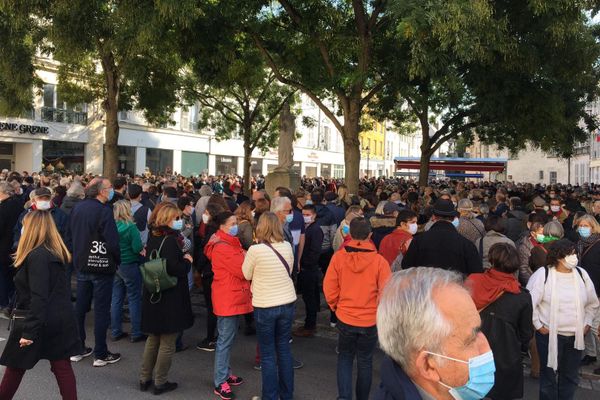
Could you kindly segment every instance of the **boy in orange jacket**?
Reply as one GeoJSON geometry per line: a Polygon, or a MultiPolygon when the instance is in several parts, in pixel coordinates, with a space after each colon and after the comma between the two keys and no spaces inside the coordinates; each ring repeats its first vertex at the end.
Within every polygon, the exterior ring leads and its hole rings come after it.
{"type": "Polygon", "coordinates": [[[333,255],[323,282],[323,289],[327,302],[338,318],[337,327],[339,331],[337,375],[338,391],[339,398],[352,398],[352,372],[354,357],[356,353],[358,371],[356,389],[356,400],[368,400],[372,378],[372,357],[377,342],[376,313],[378,302],[384,287],[391,274],[391,270],[387,261],[380,255],[371,240],[371,227],[363,217],[352,219],[350,226],[351,241],[333,255]]]}

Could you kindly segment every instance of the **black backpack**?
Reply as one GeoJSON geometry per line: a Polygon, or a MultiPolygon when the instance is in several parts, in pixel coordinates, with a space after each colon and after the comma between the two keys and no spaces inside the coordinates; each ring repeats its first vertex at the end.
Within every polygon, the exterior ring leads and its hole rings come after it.
{"type": "Polygon", "coordinates": [[[138,230],[141,232],[145,231],[147,227],[147,223],[148,215],[149,208],[145,206],[141,206],[134,214],[133,217],[136,224],[138,230]]]}

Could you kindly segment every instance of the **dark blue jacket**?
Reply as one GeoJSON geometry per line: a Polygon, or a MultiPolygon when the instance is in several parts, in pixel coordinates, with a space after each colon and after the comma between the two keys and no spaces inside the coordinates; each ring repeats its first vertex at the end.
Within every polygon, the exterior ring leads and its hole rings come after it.
{"type": "MultiPolygon", "coordinates": [[[[69,227],[69,216],[62,210],[59,208],[53,207],[49,210],[53,218],[58,231],[63,241],[69,250],[72,249],[70,228],[69,227]]],[[[14,228],[13,235],[13,244],[14,248],[16,248],[20,239],[23,220],[26,215],[34,209],[30,207],[21,213],[16,224],[14,228]]]]}
{"type": "Polygon", "coordinates": [[[397,363],[387,356],[385,356],[382,363],[381,370],[381,377],[382,381],[379,386],[374,398],[376,400],[423,400],[415,385],[397,363]]]}
{"type": "Polygon", "coordinates": [[[344,208],[338,205],[334,202],[327,202],[326,207],[330,210],[334,217],[337,225],[339,226],[344,219],[345,217],[345,212],[344,208]]]}
{"type": "Polygon", "coordinates": [[[304,269],[317,270],[319,267],[319,259],[320,257],[323,239],[323,233],[318,223],[319,222],[312,222],[305,230],[305,242],[301,260],[301,266],[304,271],[304,269]]]}
{"type": "Polygon", "coordinates": [[[322,253],[331,250],[333,241],[338,225],[335,219],[334,215],[327,206],[320,204],[316,204],[315,206],[317,213],[317,221],[323,232],[322,253]]]}
{"type": "Polygon", "coordinates": [[[118,266],[120,263],[120,255],[119,236],[112,210],[109,206],[102,203],[99,200],[86,198],[86,199],[78,203],[72,211],[70,217],[70,225],[72,237],[77,238],[73,243],[73,265],[79,270],[86,264],[90,245],[95,232],[101,235],[106,243],[106,250],[118,266]]]}

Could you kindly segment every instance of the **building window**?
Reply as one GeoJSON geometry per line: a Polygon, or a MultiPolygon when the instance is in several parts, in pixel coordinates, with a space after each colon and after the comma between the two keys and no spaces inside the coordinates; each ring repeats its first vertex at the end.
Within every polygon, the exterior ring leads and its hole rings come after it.
{"type": "Polygon", "coordinates": [[[159,174],[167,172],[173,172],[172,168],[173,164],[173,151],[169,150],[146,148],[146,167],[148,167],[153,174],[159,174]]]}
{"type": "Polygon", "coordinates": [[[119,155],[118,160],[119,158],[119,167],[118,172],[124,174],[128,174],[133,176],[135,172],[135,158],[136,148],[129,146],[118,146],[119,155]]]}
{"type": "Polygon", "coordinates": [[[344,165],[339,165],[335,164],[333,167],[333,177],[336,178],[343,178],[344,176],[344,165]]]}
{"type": "Polygon", "coordinates": [[[180,129],[184,131],[188,131],[191,130],[190,123],[190,113],[189,109],[185,108],[181,109],[180,125],[180,129]]]}
{"type": "Polygon", "coordinates": [[[539,171],[539,180],[543,180],[544,178],[544,171],[539,171]]]}
{"type": "Polygon", "coordinates": [[[81,143],[45,140],[43,142],[43,153],[42,155],[43,163],[47,168],[52,166],[53,170],[60,171],[64,170],[78,173],[82,173],[84,169],[84,149],[85,145],[81,143]]]}
{"type": "Polygon", "coordinates": [[[215,163],[216,170],[216,174],[218,175],[237,174],[237,157],[225,156],[216,156],[216,165],[215,163]]]}
{"type": "Polygon", "coordinates": [[[54,107],[54,101],[55,85],[51,84],[44,84],[43,87],[43,106],[46,107],[54,107]]]}
{"type": "Polygon", "coordinates": [[[556,184],[557,182],[557,172],[555,171],[551,171],[550,174],[550,184],[556,184]]]}

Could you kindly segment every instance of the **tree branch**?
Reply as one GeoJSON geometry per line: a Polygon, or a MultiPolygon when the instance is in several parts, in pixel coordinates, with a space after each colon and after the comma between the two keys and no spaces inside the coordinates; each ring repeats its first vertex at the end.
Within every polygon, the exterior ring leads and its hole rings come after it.
{"type": "Polygon", "coordinates": [[[258,110],[262,102],[266,96],[266,94],[270,88],[271,85],[275,79],[274,73],[270,74],[265,84],[254,105],[254,108],[250,115],[250,121],[253,121],[256,116],[258,112],[258,110]]]}
{"type": "Polygon", "coordinates": [[[361,101],[361,107],[366,105],[371,100],[373,96],[379,92],[385,85],[385,81],[381,81],[375,85],[369,92],[361,101]]]}
{"type": "Polygon", "coordinates": [[[204,107],[210,108],[222,115],[226,119],[237,124],[241,124],[243,122],[243,118],[236,112],[228,106],[224,104],[224,103],[213,97],[204,95],[205,98],[199,96],[198,100],[204,107]],[[234,115],[239,119],[233,118],[223,111],[223,109],[227,109],[234,115]],[[211,98],[216,103],[221,104],[222,108],[220,108],[215,104],[211,103],[206,99],[211,98]]]}
{"type": "MultiPolygon", "coordinates": [[[[436,143],[431,147],[433,152],[437,151],[442,144],[464,132],[478,125],[478,123],[474,122],[469,123],[465,124],[459,128],[450,132],[443,136],[437,138],[437,141],[433,142],[436,143]]],[[[436,134],[440,131],[438,130],[436,134]]]]}
{"type": "Polygon", "coordinates": [[[275,112],[273,112],[269,118],[258,132],[257,132],[255,140],[252,143],[254,147],[257,145],[264,132],[268,129],[273,120],[279,115],[282,109],[285,104],[291,97],[294,93],[295,92],[292,92],[282,100],[275,112]]]}
{"type": "Polygon", "coordinates": [[[431,138],[433,142],[437,141],[437,140],[448,132],[453,124],[472,114],[469,110],[460,111],[448,120],[444,124],[431,138]]]}
{"type": "Polygon", "coordinates": [[[277,66],[274,60],[262,43],[259,37],[255,33],[251,33],[256,46],[263,55],[272,71],[280,82],[296,88],[303,92],[316,103],[323,112],[332,122],[341,133],[343,133],[343,126],[332,111],[327,107],[324,104],[308,87],[296,81],[284,77],[283,75],[277,66]]]}
{"type": "Polygon", "coordinates": [[[375,3],[375,5],[373,11],[369,19],[368,24],[368,30],[372,32],[375,27],[376,27],[377,19],[385,7],[387,2],[386,0],[380,0],[375,3]]]}

